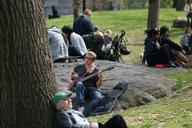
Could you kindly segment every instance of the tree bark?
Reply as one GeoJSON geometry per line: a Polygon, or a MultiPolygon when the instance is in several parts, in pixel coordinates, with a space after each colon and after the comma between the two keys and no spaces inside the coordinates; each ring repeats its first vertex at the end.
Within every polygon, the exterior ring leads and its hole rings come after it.
{"type": "Polygon", "coordinates": [[[147,29],[156,28],[158,25],[159,16],[159,12],[160,0],[149,0],[148,14],[148,18],[147,29]]]}
{"type": "Polygon", "coordinates": [[[73,10],[74,22],[76,19],[77,18],[80,16],[80,0],[74,0],[73,3],[73,10]]]}
{"type": "Polygon", "coordinates": [[[1,116],[0,121],[0,128],[53,128],[53,110],[50,101],[51,97],[55,90],[53,86],[54,81],[53,78],[51,59],[48,45],[47,34],[43,17],[42,10],[43,5],[41,0],[34,0],[30,1],[24,0],[1,0],[0,3],[1,6],[0,11],[0,66],[0,113],[1,116]]]}
{"type": "Polygon", "coordinates": [[[183,11],[185,4],[185,0],[177,0],[176,5],[176,11],[183,11]]]}
{"type": "Polygon", "coordinates": [[[86,0],[83,0],[83,10],[82,11],[84,12],[86,8],[86,0]]]}
{"type": "Polygon", "coordinates": [[[171,7],[176,8],[177,4],[177,0],[173,0],[173,6],[171,7]]]}

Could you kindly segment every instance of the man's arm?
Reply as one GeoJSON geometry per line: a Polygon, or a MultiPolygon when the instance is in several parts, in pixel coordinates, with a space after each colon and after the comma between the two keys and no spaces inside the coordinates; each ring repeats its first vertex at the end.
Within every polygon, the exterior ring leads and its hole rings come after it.
{"type": "Polygon", "coordinates": [[[98,76],[97,87],[100,87],[102,85],[103,81],[103,74],[101,70],[98,72],[98,76]]]}
{"type": "Polygon", "coordinates": [[[64,128],[98,128],[96,124],[94,123],[92,124],[91,122],[90,125],[83,125],[77,124],[71,120],[70,116],[68,115],[67,114],[65,111],[60,111],[56,114],[56,118],[58,125],[64,128]]]}
{"type": "Polygon", "coordinates": [[[76,73],[74,70],[74,69],[70,71],[69,76],[69,81],[70,85],[74,85],[75,82],[74,77],[74,76],[76,73]]]}

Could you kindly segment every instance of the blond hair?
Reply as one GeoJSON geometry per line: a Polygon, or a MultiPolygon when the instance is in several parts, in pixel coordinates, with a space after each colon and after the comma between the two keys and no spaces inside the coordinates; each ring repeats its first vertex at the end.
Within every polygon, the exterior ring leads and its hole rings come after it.
{"type": "Polygon", "coordinates": [[[89,16],[93,15],[92,14],[92,11],[89,9],[85,9],[84,14],[84,15],[89,16]]]}
{"type": "Polygon", "coordinates": [[[94,60],[95,58],[96,60],[97,54],[96,56],[95,52],[91,51],[89,51],[85,54],[92,56],[94,60]]]}

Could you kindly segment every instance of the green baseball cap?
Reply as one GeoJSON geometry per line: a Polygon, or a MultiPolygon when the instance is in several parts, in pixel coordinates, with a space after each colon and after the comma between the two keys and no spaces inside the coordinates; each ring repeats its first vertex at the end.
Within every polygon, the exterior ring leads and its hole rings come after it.
{"type": "Polygon", "coordinates": [[[71,92],[59,92],[55,93],[55,94],[52,99],[52,102],[55,107],[56,105],[59,101],[70,97],[72,94],[71,92]]]}

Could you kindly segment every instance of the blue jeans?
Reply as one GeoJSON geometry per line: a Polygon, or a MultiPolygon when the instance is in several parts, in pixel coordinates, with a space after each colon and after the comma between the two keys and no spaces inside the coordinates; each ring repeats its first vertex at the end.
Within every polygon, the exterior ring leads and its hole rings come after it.
{"type": "Polygon", "coordinates": [[[101,93],[98,89],[99,88],[93,87],[85,87],[85,85],[81,82],[77,82],[76,85],[76,103],[79,105],[81,105],[85,103],[85,98],[90,98],[91,101],[90,102],[85,108],[84,112],[82,113],[86,116],[88,116],[97,106],[99,102],[102,98],[102,94],[101,93]]]}

